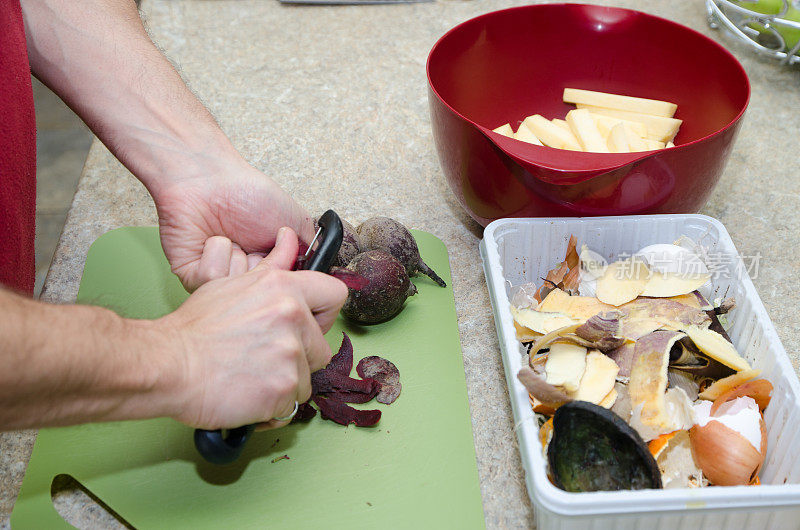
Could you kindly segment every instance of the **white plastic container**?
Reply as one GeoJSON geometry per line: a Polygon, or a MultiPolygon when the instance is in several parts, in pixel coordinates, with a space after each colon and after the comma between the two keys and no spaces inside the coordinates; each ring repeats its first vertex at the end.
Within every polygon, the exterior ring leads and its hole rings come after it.
{"type": "Polygon", "coordinates": [[[703,215],[655,215],[645,216],[581,218],[500,219],[487,226],[480,247],[497,328],[528,491],[535,508],[537,529],[639,529],[650,530],[695,528],[728,529],[800,528],[800,386],[792,366],[746,270],[751,263],[741,260],[726,229],[719,221],[703,215]],[[736,307],[729,315],[729,333],[738,351],[774,385],[771,403],[765,412],[768,435],[768,447],[765,464],[760,474],[762,486],[719,487],[611,492],[569,493],[552,486],[546,475],[546,463],[538,437],[538,429],[527,392],[516,376],[525,359],[524,350],[516,339],[509,307],[510,287],[544,277],[547,271],[563,260],[570,235],[576,235],[579,247],[584,244],[611,261],[621,254],[631,254],[651,243],[670,243],[684,235],[701,244],[714,259],[718,274],[712,280],[715,296],[735,297],[736,307]]]}

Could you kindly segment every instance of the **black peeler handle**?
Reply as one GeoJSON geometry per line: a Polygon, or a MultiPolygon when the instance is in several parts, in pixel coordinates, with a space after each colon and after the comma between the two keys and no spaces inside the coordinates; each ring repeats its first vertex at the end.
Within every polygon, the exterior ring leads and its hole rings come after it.
{"type": "MultiPolygon", "coordinates": [[[[224,437],[222,430],[211,430],[195,429],[194,434],[194,442],[197,449],[204,459],[213,464],[222,465],[234,462],[241,454],[247,441],[254,431],[255,424],[230,429],[224,437]]],[[[328,210],[318,219],[319,229],[315,238],[319,244],[307,262],[306,270],[322,272],[328,272],[339,251],[343,237],[343,227],[340,217],[332,210],[328,210]]]]}

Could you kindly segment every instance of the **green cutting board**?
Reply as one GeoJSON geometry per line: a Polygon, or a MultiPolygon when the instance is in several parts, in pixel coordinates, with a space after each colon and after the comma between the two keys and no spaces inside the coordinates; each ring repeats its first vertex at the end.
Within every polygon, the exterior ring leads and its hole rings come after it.
{"type": "MultiPolygon", "coordinates": [[[[69,474],[136,528],[409,528],[483,528],[484,522],[452,288],[439,288],[424,275],[414,278],[419,292],[391,322],[361,327],[339,320],[326,337],[335,352],[345,329],[352,338],[356,360],[369,355],[385,356],[399,367],[403,389],[398,401],[388,406],[373,402],[359,407],[382,409],[380,424],[372,428],[344,427],[316,416],[308,423],[255,434],[238,462],[222,468],[205,463],[193,448],[192,429],[168,419],[97,424],[40,430],[11,520],[14,530],[69,527],[53,508],[50,491],[54,476],[69,474]]],[[[178,307],[188,296],[170,270],[161,249],[156,227],[127,227],[104,234],[90,248],[78,296],[79,303],[103,305],[131,318],[156,318],[178,307]]],[[[451,284],[447,250],[441,241],[425,232],[414,232],[426,262],[451,284]]]]}

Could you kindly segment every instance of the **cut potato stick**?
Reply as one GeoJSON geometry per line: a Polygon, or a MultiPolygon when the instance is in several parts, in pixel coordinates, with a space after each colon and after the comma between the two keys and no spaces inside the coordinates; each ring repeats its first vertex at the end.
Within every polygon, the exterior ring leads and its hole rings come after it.
{"type": "Polygon", "coordinates": [[[570,132],[571,133],[573,132],[570,127],[566,120],[556,118],[551,120],[554,124],[565,130],[570,132]]]}
{"type": "Polygon", "coordinates": [[[649,150],[647,140],[638,136],[628,124],[629,122],[621,121],[612,128],[607,141],[609,152],[616,153],[637,152],[649,150]]]}
{"type": "Polygon", "coordinates": [[[677,108],[676,104],[664,101],[600,92],[570,88],[565,88],[563,94],[563,101],[567,103],[588,105],[671,118],[675,113],[677,108]]]}
{"type": "Polygon", "coordinates": [[[602,136],[607,137],[610,133],[611,128],[615,125],[622,122],[627,123],[636,135],[643,138],[647,136],[647,130],[644,124],[637,122],[630,121],[592,113],[592,117],[602,136]]]}
{"type": "Polygon", "coordinates": [[[578,109],[586,109],[595,114],[603,115],[642,123],[647,129],[647,138],[664,142],[673,140],[682,122],[682,120],[633,112],[581,104],[577,104],[578,109]]]}
{"type": "Polygon", "coordinates": [[[593,152],[608,153],[609,150],[606,144],[588,110],[582,109],[576,109],[568,112],[566,120],[584,151],[593,152]]]}
{"type": "Polygon", "coordinates": [[[509,137],[513,138],[514,134],[513,130],[510,125],[507,123],[494,129],[493,128],[493,132],[509,137]]]}
{"type": "Polygon", "coordinates": [[[542,146],[543,144],[533,132],[525,124],[521,124],[516,132],[513,137],[518,140],[533,144],[542,146]]]}
{"type": "Polygon", "coordinates": [[[647,139],[641,137],[634,132],[632,128],[629,124],[630,122],[624,121],[622,125],[626,132],[627,136],[629,140],[629,145],[632,152],[637,152],[649,150],[649,148],[646,142],[647,139]]]}
{"type": "Polygon", "coordinates": [[[623,123],[619,122],[611,128],[607,138],[607,143],[609,151],[613,153],[627,153],[631,151],[630,145],[626,129],[623,123]]]}
{"type": "Polygon", "coordinates": [[[539,138],[541,142],[550,147],[567,149],[580,151],[581,147],[576,138],[569,132],[562,129],[540,115],[536,114],[525,118],[522,125],[527,126],[539,138]]]}
{"type": "Polygon", "coordinates": [[[659,150],[665,148],[665,143],[655,140],[644,138],[643,140],[648,150],[659,150]]]}

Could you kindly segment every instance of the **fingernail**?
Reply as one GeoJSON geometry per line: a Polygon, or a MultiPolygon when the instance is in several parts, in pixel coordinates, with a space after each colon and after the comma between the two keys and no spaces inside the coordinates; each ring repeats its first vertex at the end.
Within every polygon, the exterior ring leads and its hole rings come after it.
{"type": "Polygon", "coordinates": [[[276,241],[275,246],[278,246],[282,244],[286,237],[288,228],[286,227],[281,227],[278,231],[276,238],[276,241]]]}

